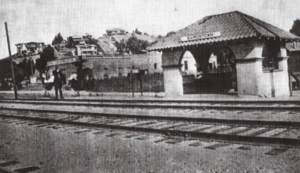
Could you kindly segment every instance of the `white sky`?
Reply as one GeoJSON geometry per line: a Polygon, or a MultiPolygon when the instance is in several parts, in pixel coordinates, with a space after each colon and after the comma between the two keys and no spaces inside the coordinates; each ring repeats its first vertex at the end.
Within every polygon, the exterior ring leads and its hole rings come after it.
{"type": "Polygon", "coordinates": [[[55,36],[60,32],[65,39],[70,35],[90,33],[95,39],[103,35],[106,29],[119,27],[131,32],[136,28],[140,31],[155,35],[165,35],[170,31],[176,31],[208,15],[228,12],[237,10],[272,24],[287,31],[291,28],[294,20],[300,17],[299,9],[300,5],[300,0],[0,0],[0,58],[8,57],[8,52],[4,21],[8,23],[10,42],[12,53],[16,53],[16,48],[15,44],[25,42],[43,42],[46,44],[50,44],[55,36]]]}

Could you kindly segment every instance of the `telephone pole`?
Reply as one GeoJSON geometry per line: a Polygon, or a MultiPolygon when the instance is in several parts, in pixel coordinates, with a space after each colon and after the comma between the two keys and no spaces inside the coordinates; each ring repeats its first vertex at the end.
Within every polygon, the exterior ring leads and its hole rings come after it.
{"type": "Polygon", "coordinates": [[[15,100],[16,99],[18,99],[16,84],[15,79],[13,66],[11,53],[10,46],[9,36],[7,27],[7,23],[5,22],[6,33],[8,46],[10,60],[12,75],[14,87],[13,85],[14,89],[15,100]]]}

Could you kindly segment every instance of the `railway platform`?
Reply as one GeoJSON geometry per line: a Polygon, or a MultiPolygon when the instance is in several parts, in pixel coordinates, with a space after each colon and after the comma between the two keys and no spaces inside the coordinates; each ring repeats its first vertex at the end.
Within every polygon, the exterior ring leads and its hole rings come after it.
{"type": "MultiPolygon", "coordinates": [[[[230,101],[239,100],[243,101],[268,100],[286,101],[291,100],[300,100],[300,91],[293,91],[293,95],[289,97],[278,97],[272,98],[274,97],[246,96],[239,96],[235,94],[186,94],[182,96],[178,97],[165,97],[165,94],[162,92],[158,93],[150,92],[144,92],[142,97],[141,93],[135,92],[134,96],[129,92],[97,92],[81,91],[77,92],[73,91],[67,91],[63,91],[64,98],[69,99],[104,99],[137,100],[210,100],[208,101],[215,100],[224,101],[228,100],[230,101]]],[[[55,99],[55,94],[54,90],[48,91],[47,92],[43,91],[24,91],[20,90],[22,91],[18,91],[18,97],[21,99],[55,99]]],[[[0,91],[0,98],[7,99],[14,99],[14,91],[0,91]]]]}

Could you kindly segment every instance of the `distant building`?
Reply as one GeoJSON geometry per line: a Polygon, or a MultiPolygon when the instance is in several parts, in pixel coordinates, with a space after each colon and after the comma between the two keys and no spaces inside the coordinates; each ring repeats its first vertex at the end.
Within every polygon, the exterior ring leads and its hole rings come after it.
{"type": "Polygon", "coordinates": [[[81,36],[73,35],[75,36],[70,36],[68,40],[68,44],[72,47],[74,47],[79,44],[87,44],[89,39],[90,38],[88,38],[85,36],[81,36]]]}
{"type": "Polygon", "coordinates": [[[23,56],[21,55],[25,56],[30,55],[37,54],[41,52],[42,52],[45,47],[45,44],[42,42],[29,42],[27,43],[20,43],[16,44],[17,50],[17,56],[23,56]]]}
{"type": "Polygon", "coordinates": [[[126,33],[124,29],[118,28],[114,28],[112,29],[107,29],[106,31],[108,36],[115,35],[125,35],[126,33]]]}
{"type": "Polygon", "coordinates": [[[88,44],[78,44],[77,46],[76,44],[77,55],[79,56],[86,55],[84,56],[89,55],[87,56],[92,55],[97,55],[97,47],[96,45],[88,44]]]}

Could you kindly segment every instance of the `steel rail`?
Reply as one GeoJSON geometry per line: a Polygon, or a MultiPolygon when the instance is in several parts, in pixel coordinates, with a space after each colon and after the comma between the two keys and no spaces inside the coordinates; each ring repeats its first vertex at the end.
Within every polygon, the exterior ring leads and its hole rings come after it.
{"type": "Polygon", "coordinates": [[[219,99],[221,100],[203,99],[199,100],[179,99],[172,99],[174,100],[168,99],[121,99],[71,99],[22,99],[5,99],[1,98],[0,101],[40,101],[61,102],[67,101],[72,102],[80,102],[78,101],[85,102],[115,102],[136,103],[207,103],[218,104],[216,103],[223,104],[296,104],[300,105],[300,100],[232,100],[228,99],[226,100],[219,99]]]}
{"type": "Polygon", "coordinates": [[[300,128],[300,122],[290,121],[268,121],[256,120],[252,120],[226,119],[204,118],[183,117],[167,116],[163,116],[143,115],[121,114],[104,113],[84,112],[73,111],[49,110],[45,109],[41,110],[37,109],[33,109],[13,108],[5,108],[1,107],[0,110],[24,111],[27,111],[41,113],[50,113],[65,114],[69,114],[85,116],[103,117],[112,118],[134,118],[144,120],[156,120],[175,121],[196,122],[200,123],[217,124],[229,125],[242,126],[251,126],[266,127],[287,128],[293,128],[297,129],[300,128]]]}
{"type": "Polygon", "coordinates": [[[107,128],[111,129],[131,131],[138,132],[164,134],[176,135],[174,134],[184,134],[192,138],[197,138],[207,140],[221,141],[226,142],[243,144],[266,145],[272,145],[290,147],[300,147],[300,139],[284,138],[267,137],[249,136],[244,136],[225,134],[210,133],[190,131],[176,130],[160,129],[140,127],[132,126],[133,127],[128,126],[124,126],[104,124],[93,123],[83,122],[78,122],[55,119],[44,118],[34,117],[29,117],[14,115],[15,116],[0,114],[0,117],[5,118],[26,120],[37,121],[48,123],[55,123],[73,125],[89,127],[100,128],[107,128]]]}
{"type": "Polygon", "coordinates": [[[194,105],[172,104],[160,104],[162,103],[154,104],[150,104],[152,105],[140,103],[138,104],[119,104],[97,103],[91,103],[73,102],[59,101],[61,102],[45,101],[22,101],[4,100],[0,100],[0,103],[7,103],[14,104],[12,103],[20,104],[24,104],[45,105],[54,105],[75,106],[97,107],[108,107],[129,108],[152,108],[173,109],[210,109],[231,110],[233,111],[238,110],[269,110],[300,111],[300,106],[297,105],[293,106],[285,106],[287,105],[279,106],[277,105],[271,106],[259,104],[261,105],[206,105],[194,105]]]}

